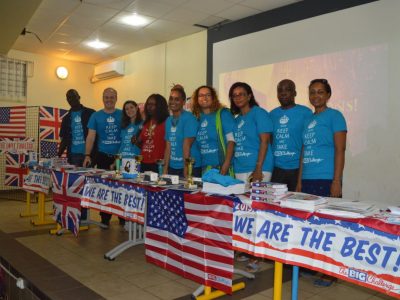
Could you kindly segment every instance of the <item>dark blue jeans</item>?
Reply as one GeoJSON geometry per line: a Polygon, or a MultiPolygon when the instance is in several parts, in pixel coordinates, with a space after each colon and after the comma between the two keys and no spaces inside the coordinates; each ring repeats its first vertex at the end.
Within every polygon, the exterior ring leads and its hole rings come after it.
{"type": "Polygon", "coordinates": [[[302,180],[302,192],[309,194],[311,194],[323,197],[329,197],[331,193],[330,191],[331,187],[332,181],[331,179],[305,179],[307,180],[302,180]]]}

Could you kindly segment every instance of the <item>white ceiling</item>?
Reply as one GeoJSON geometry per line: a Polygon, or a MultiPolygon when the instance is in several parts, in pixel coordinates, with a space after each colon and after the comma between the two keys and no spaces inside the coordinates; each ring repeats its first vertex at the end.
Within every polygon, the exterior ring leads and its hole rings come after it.
{"type": "Polygon", "coordinates": [[[222,22],[228,22],[237,20],[269,10],[290,4],[301,0],[82,0],[43,0],[41,4],[26,26],[27,30],[36,33],[44,43],[39,42],[33,34],[28,34],[19,36],[12,48],[18,50],[43,54],[70,60],[92,63],[97,63],[117,57],[164,42],[188,35],[205,29],[192,25],[197,24],[208,26],[212,26],[222,22]],[[136,28],[118,23],[119,17],[134,13],[149,17],[152,22],[146,26],[141,28],[136,28]],[[86,42],[97,38],[112,45],[108,49],[102,50],[96,50],[87,46],[86,42]]]}

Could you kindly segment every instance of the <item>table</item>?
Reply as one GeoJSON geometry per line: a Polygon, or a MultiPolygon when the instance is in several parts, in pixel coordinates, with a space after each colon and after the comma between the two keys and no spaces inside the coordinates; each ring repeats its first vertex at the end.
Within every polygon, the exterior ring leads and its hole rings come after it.
{"type": "MultiPolygon", "coordinates": [[[[352,219],[341,218],[315,213],[310,213],[260,202],[254,202],[250,204],[236,204],[234,210],[233,233],[233,245],[235,249],[249,254],[274,260],[278,262],[299,266],[314,270],[382,292],[400,298],[400,226],[386,223],[379,219],[374,218],[352,219]]],[[[279,277],[279,263],[277,275],[279,277]]]]}
{"type": "MultiPolygon", "coordinates": [[[[25,176],[22,188],[24,190],[28,193],[38,193],[38,207],[37,214],[31,214],[34,216],[38,216],[37,220],[31,220],[33,225],[43,225],[54,224],[54,220],[47,220],[45,216],[47,214],[52,214],[52,212],[45,212],[45,199],[51,187],[50,171],[43,168],[36,168],[34,169],[29,169],[28,175],[25,176]]],[[[27,196],[27,200],[28,214],[25,214],[29,216],[30,208],[30,196],[27,196]]],[[[21,214],[22,217],[26,215],[21,214]]]]}
{"type": "Polygon", "coordinates": [[[189,191],[176,188],[161,188],[121,179],[118,180],[96,176],[86,176],[85,183],[81,198],[81,206],[117,215],[133,223],[129,223],[129,239],[105,254],[105,258],[111,260],[127,249],[145,241],[147,261],[202,284],[200,288],[195,291],[193,295],[199,299],[211,299],[244,288],[244,282],[232,286],[232,273],[239,273],[250,278],[254,278],[253,274],[233,269],[233,255],[231,234],[232,230],[232,201],[219,196],[208,196],[197,192],[193,194],[189,191]],[[211,286],[219,290],[212,292],[211,286]],[[137,236],[137,226],[139,231],[137,236]],[[204,295],[200,295],[204,290],[204,295]]]}

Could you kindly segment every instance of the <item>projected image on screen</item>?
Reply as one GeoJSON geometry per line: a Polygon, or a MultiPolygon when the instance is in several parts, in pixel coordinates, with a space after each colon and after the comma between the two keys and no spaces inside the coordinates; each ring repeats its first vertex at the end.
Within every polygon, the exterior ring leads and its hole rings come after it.
{"type": "Polygon", "coordinates": [[[369,128],[380,126],[386,127],[387,121],[384,116],[387,116],[388,98],[388,50],[386,44],[367,47],[309,57],[223,73],[219,75],[219,90],[220,98],[229,106],[228,93],[230,86],[237,81],[246,82],[252,86],[256,99],[260,105],[269,111],[280,105],[276,97],[276,87],[279,81],[286,78],[293,80],[296,84],[297,90],[296,102],[311,107],[308,100],[308,85],[311,80],[317,78],[324,78],[328,80],[332,88],[332,96],[327,106],[341,110],[345,117],[348,127],[348,154],[354,156],[364,151],[367,146],[367,133],[369,128]]]}

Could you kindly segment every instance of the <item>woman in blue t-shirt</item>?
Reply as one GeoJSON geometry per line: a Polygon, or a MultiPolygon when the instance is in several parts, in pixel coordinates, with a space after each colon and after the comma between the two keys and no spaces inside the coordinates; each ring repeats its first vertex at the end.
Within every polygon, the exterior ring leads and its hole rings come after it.
{"type": "Polygon", "coordinates": [[[220,169],[222,175],[229,175],[233,176],[233,169],[229,172],[235,144],[233,134],[234,120],[232,115],[228,109],[223,108],[213,87],[207,86],[201,86],[194,91],[192,98],[192,112],[199,121],[199,128],[197,134],[196,140],[198,144],[201,156],[203,172],[209,169],[214,168],[220,169]]]}
{"type": "MultiPolygon", "coordinates": [[[[327,105],[332,93],[330,85],[326,79],[315,79],[310,82],[309,89],[309,98],[310,102],[314,108],[314,113],[305,123],[305,127],[303,131],[303,147],[299,173],[299,177],[296,191],[312,194],[325,197],[342,197],[342,179],[345,160],[345,155],[347,128],[345,119],[340,111],[330,108],[327,105]]],[[[327,287],[331,285],[337,278],[327,275],[323,275],[314,281],[314,286],[327,287]]],[[[310,273],[310,271],[304,271],[303,272],[310,273]]]]}
{"type": "Polygon", "coordinates": [[[271,177],[273,166],[273,158],[270,144],[270,140],[273,129],[273,124],[268,112],[259,106],[255,99],[252,89],[247,83],[241,82],[236,82],[230,87],[229,94],[232,114],[236,116],[234,130],[235,148],[233,165],[236,178],[245,181],[269,181],[271,177]]]}
{"type": "Polygon", "coordinates": [[[320,196],[342,197],[342,179],[345,160],[345,155],[347,128],[345,119],[340,111],[328,107],[327,104],[331,96],[331,87],[326,79],[316,79],[311,81],[309,88],[309,96],[310,102],[314,108],[314,114],[306,121],[303,133],[303,149],[302,160],[297,188],[296,190],[320,196]]]}
{"type": "Polygon", "coordinates": [[[135,144],[138,137],[141,131],[143,122],[142,121],[142,117],[139,110],[138,106],[136,102],[132,100],[127,100],[123,105],[121,125],[121,144],[119,152],[122,158],[132,158],[136,155],[140,155],[140,148],[135,144]]]}
{"type": "Polygon", "coordinates": [[[171,114],[166,120],[165,131],[165,137],[166,145],[164,159],[165,160],[164,173],[167,173],[171,175],[177,175],[181,177],[188,177],[188,165],[185,160],[190,157],[194,159],[194,165],[192,171],[192,175],[196,177],[201,176],[201,157],[197,145],[196,138],[198,127],[198,122],[191,112],[184,110],[184,106],[186,101],[186,94],[183,87],[180,85],[175,85],[170,92],[168,103],[171,114]]]}
{"type": "MultiPolygon", "coordinates": [[[[230,87],[229,94],[232,114],[236,116],[235,120],[234,133],[235,145],[233,166],[236,178],[245,182],[256,181],[269,181],[271,177],[273,168],[273,158],[270,143],[270,138],[273,131],[273,126],[272,121],[267,111],[260,107],[256,101],[251,87],[247,83],[241,82],[236,82],[230,87]]],[[[252,272],[257,272],[260,268],[259,258],[249,256],[243,253],[238,253],[237,261],[248,261],[245,271],[252,272]]]]}

